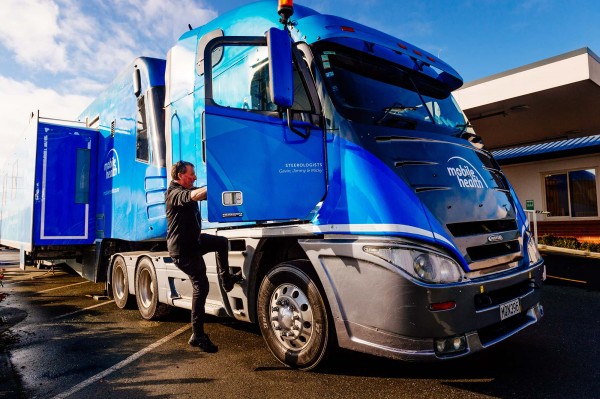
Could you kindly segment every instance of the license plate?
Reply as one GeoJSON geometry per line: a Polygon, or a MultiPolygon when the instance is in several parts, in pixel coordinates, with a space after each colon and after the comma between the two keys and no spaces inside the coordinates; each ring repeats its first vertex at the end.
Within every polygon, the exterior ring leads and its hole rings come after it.
{"type": "Polygon", "coordinates": [[[518,298],[505,303],[504,303],[500,305],[500,314],[501,320],[503,320],[520,313],[521,312],[521,308],[519,299],[518,298]]]}

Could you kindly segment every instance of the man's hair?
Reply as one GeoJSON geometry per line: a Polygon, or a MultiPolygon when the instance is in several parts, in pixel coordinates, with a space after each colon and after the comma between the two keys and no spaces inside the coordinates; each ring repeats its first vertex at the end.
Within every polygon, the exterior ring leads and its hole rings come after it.
{"type": "Polygon", "coordinates": [[[173,165],[171,171],[171,178],[174,180],[179,180],[178,175],[179,173],[183,174],[187,171],[187,166],[195,167],[192,163],[185,161],[181,160],[174,164],[173,165]]]}

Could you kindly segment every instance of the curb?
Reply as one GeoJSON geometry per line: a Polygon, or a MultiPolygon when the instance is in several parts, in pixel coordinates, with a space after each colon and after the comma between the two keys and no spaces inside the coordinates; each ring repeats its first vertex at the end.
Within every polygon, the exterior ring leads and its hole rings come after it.
{"type": "Polygon", "coordinates": [[[583,257],[590,258],[600,259],[600,253],[580,250],[571,249],[551,246],[543,244],[538,244],[538,248],[540,252],[546,252],[560,254],[566,254],[579,256],[583,257]]]}

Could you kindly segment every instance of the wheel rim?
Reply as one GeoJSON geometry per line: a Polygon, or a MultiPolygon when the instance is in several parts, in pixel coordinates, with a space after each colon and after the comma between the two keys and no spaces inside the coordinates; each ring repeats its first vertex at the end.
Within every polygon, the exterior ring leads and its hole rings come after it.
{"type": "Polygon", "coordinates": [[[270,303],[271,315],[271,327],[279,341],[286,349],[294,351],[299,351],[308,345],[314,332],[314,318],[311,305],[306,294],[298,287],[292,284],[282,284],[276,288],[271,297],[270,303]]]}
{"type": "Polygon", "coordinates": [[[140,271],[139,280],[139,293],[138,293],[140,301],[144,308],[148,308],[151,306],[154,294],[153,286],[152,282],[153,282],[152,276],[149,270],[145,269],[140,271]]]}
{"type": "Polygon", "coordinates": [[[124,272],[122,267],[118,267],[115,269],[113,281],[114,293],[114,294],[118,299],[122,299],[125,295],[125,277],[124,272]]]}

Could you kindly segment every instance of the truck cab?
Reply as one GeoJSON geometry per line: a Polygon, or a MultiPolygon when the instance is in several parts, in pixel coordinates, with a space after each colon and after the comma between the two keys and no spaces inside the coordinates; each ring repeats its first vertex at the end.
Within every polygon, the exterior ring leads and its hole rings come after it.
{"type": "MultiPolygon", "coordinates": [[[[240,271],[246,280],[229,292],[221,290],[214,253],[204,255],[210,287],[205,312],[258,324],[270,351],[284,364],[307,371],[320,365],[334,346],[402,360],[441,360],[469,355],[504,340],[539,321],[544,312],[540,301],[545,269],[519,201],[500,167],[479,139],[451,95],[463,82],[458,72],[437,57],[409,43],[356,22],[320,13],[286,0],[244,5],[182,35],[164,60],[139,57],[79,116],[83,124],[65,129],[37,123],[30,132],[37,146],[26,146],[24,156],[14,160],[28,189],[20,194],[14,184],[10,194],[4,182],[2,199],[10,195],[11,208],[2,207],[2,244],[17,244],[37,257],[65,259],[87,279],[107,282],[107,291],[120,309],[135,301],[143,319],[162,318],[171,307],[191,308],[192,291],[188,276],[176,267],[167,252],[164,195],[169,177],[166,171],[180,159],[195,164],[198,186],[207,186],[208,199],[200,203],[203,231],[228,238],[231,272],[240,271]],[[69,242],[35,241],[36,224],[45,219],[34,215],[33,201],[39,200],[35,177],[23,175],[23,164],[44,165],[52,145],[45,129],[53,129],[59,139],[68,135],[74,151],[68,158],[88,179],[72,178],[66,189],[77,188],[72,209],[53,199],[73,219],[53,220],[48,232],[66,220],[75,228],[69,242]],[[17,238],[6,243],[5,231],[17,238]]],[[[54,151],[49,165],[63,172],[59,151],[54,151]]]]}
{"type": "Polygon", "coordinates": [[[543,314],[539,300],[545,270],[517,197],[496,162],[477,137],[450,93],[462,85],[460,74],[442,60],[406,42],[363,25],[296,5],[282,31],[289,34],[288,45],[280,45],[274,2],[263,2],[241,7],[183,35],[168,55],[166,112],[167,128],[167,164],[182,158],[195,162],[199,185],[208,184],[208,201],[202,204],[203,226],[227,237],[240,248],[238,265],[250,283],[225,299],[236,319],[258,322],[271,351],[284,363],[310,369],[320,362],[330,336],[316,338],[316,329],[334,334],[338,344],[347,348],[402,359],[446,358],[466,355],[495,343],[538,321],[543,314]],[[273,75],[286,68],[291,71],[291,78],[281,80],[273,75]],[[307,322],[306,331],[288,318],[307,322]],[[282,100],[273,93],[292,92],[282,100]]]}

